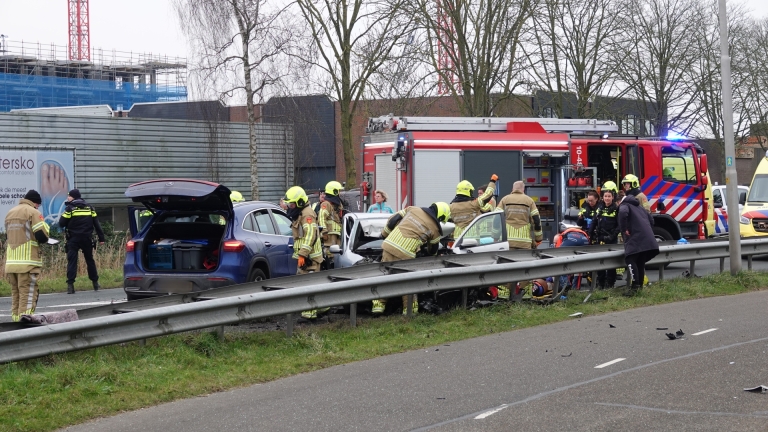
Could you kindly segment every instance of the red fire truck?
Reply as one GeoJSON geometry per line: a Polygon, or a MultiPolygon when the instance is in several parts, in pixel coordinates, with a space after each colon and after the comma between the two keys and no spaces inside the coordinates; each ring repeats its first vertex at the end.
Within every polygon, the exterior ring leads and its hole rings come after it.
{"type": "Polygon", "coordinates": [[[389,205],[396,210],[411,205],[426,206],[435,201],[450,202],[455,194],[455,185],[466,178],[477,188],[486,183],[492,173],[498,174],[497,195],[508,195],[514,181],[525,180],[527,194],[535,200],[540,211],[546,239],[551,240],[568,209],[579,206],[587,192],[610,180],[618,184],[626,174],[634,174],[641,180],[641,189],[649,199],[655,221],[654,232],[659,240],[676,240],[682,237],[701,238],[714,234],[714,221],[707,166],[707,158],[700,146],[691,141],[620,136],[616,134],[617,126],[611,121],[586,119],[421,117],[401,117],[384,116],[370,119],[362,145],[362,169],[364,179],[373,184],[369,191],[383,190],[390,196],[389,205]]]}

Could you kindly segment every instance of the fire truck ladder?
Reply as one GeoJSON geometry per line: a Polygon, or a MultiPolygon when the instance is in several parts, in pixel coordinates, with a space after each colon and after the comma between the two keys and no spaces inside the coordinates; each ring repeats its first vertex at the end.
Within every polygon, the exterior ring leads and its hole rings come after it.
{"type": "Polygon", "coordinates": [[[601,133],[618,132],[618,126],[614,121],[608,120],[584,119],[528,118],[504,117],[497,118],[493,117],[398,117],[389,115],[369,119],[367,133],[384,132],[417,131],[485,131],[507,132],[507,123],[516,122],[537,122],[548,132],[556,132],[576,134],[601,133]]]}

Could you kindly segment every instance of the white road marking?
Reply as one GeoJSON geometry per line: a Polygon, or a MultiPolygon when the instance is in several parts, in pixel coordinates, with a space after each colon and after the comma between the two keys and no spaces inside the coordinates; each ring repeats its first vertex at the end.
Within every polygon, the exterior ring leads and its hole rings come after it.
{"type": "Polygon", "coordinates": [[[624,358],[618,358],[611,361],[595,366],[595,368],[603,368],[614,364],[622,361],[627,360],[624,358]]]}
{"type": "Polygon", "coordinates": [[[718,328],[712,328],[710,329],[709,329],[695,333],[691,334],[695,336],[704,334],[718,330],[718,328]]]}
{"type": "Polygon", "coordinates": [[[483,419],[488,417],[508,407],[508,405],[503,405],[499,407],[492,410],[487,411],[475,417],[474,419],[483,419]]]}

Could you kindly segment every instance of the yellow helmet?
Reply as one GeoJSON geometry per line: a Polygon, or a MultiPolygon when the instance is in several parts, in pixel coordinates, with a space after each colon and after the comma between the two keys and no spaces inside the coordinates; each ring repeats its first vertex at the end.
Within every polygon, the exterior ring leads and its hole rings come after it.
{"type": "Polygon", "coordinates": [[[618,195],[618,186],[612,181],[606,181],[603,185],[601,191],[612,191],[614,195],[618,195]]]}
{"type": "Polygon", "coordinates": [[[462,180],[456,187],[456,195],[461,195],[469,197],[473,197],[474,187],[470,182],[466,180],[462,180]]]}
{"type": "Polygon", "coordinates": [[[244,202],[245,201],[241,193],[233,190],[230,195],[230,200],[234,203],[240,202],[244,202]]]}
{"type": "Polygon", "coordinates": [[[449,204],[442,202],[436,202],[432,204],[436,207],[437,218],[439,222],[447,222],[451,217],[451,213],[449,204]]]}
{"type": "Polygon", "coordinates": [[[284,198],[283,199],[285,203],[293,203],[300,207],[305,206],[308,202],[308,198],[303,188],[298,186],[294,186],[287,190],[284,198]]]}
{"type": "Polygon", "coordinates": [[[641,186],[640,185],[638,177],[632,174],[628,174],[622,179],[621,184],[629,183],[631,184],[631,188],[638,188],[641,186]]]}
{"type": "Polygon", "coordinates": [[[324,192],[329,195],[338,196],[341,190],[343,190],[343,187],[339,182],[335,181],[331,181],[326,184],[324,192]]]}

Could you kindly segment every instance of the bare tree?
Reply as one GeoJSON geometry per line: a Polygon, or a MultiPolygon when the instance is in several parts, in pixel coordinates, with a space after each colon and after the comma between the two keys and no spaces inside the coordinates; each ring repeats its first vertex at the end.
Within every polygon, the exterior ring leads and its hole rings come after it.
{"type": "Polygon", "coordinates": [[[605,102],[607,97],[620,97],[624,92],[615,88],[616,68],[628,54],[618,49],[625,36],[623,16],[626,10],[621,2],[613,0],[539,0],[533,14],[529,43],[523,45],[524,52],[530,66],[528,70],[534,86],[544,89],[552,95],[552,107],[556,116],[561,118],[572,115],[578,118],[600,117],[608,115],[607,106],[598,107],[594,102],[597,96],[603,96],[600,101],[605,102]],[[565,94],[572,94],[575,98],[575,106],[569,106],[565,94]]]}
{"type": "Polygon", "coordinates": [[[532,0],[418,0],[415,4],[415,12],[429,40],[426,56],[465,116],[491,116],[499,105],[505,103],[521,83],[520,78],[521,63],[518,58],[522,32],[532,9],[532,0]],[[450,65],[442,64],[438,61],[439,53],[448,57],[450,65]]]}
{"type": "Polygon", "coordinates": [[[259,199],[259,184],[257,162],[257,139],[255,125],[260,117],[255,104],[262,102],[266,90],[280,81],[286,72],[285,64],[278,66],[276,61],[287,50],[292,39],[291,27],[282,22],[284,10],[270,7],[266,0],[173,0],[183,29],[195,51],[199,54],[199,61],[194,67],[202,80],[221,85],[222,99],[244,93],[248,117],[250,158],[251,162],[251,187],[253,199],[259,199]]]}
{"type": "Polygon", "coordinates": [[[317,85],[338,101],[340,110],[340,121],[347,187],[351,187],[357,183],[357,167],[352,126],[358,103],[366,93],[368,82],[372,75],[391,59],[396,46],[400,45],[409,31],[411,17],[404,13],[405,0],[296,0],[296,4],[310,31],[305,49],[296,50],[295,55],[314,68],[317,77],[317,85]]]}
{"type": "Polygon", "coordinates": [[[696,85],[691,76],[691,70],[695,67],[698,56],[697,29],[703,25],[702,9],[698,0],[635,0],[627,3],[629,21],[624,24],[624,31],[629,35],[624,49],[627,53],[618,70],[630,96],[638,101],[637,107],[640,115],[650,122],[657,134],[665,136],[670,129],[679,129],[678,132],[687,133],[696,117],[696,85]]]}
{"type": "Polygon", "coordinates": [[[753,21],[749,24],[746,36],[736,40],[736,52],[743,53],[737,61],[732,62],[734,69],[734,75],[741,77],[743,81],[743,86],[734,89],[739,105],[737,106],[743,121],[749,129],[747,132],[754,135],[768,136],[768,71],[765,66],[765,60],[768,55],[768,18],[753,21]]]}
{"type": "MultiPolygon", "coordinates": [[[[694,134],[701,136],[711,137],[722,143],[724,131],[724,123],[722,113],[722,85],[719,18],[717,1],[708,1],[704,24],[697,31],[698,50],[700,54],[692,71],[696,88],[696,97],[700,116],[695,123],[694,134]]],[[[731,58],[734,108],[741,111],[745,105],[745,99],[751,93],[750,82],[754,79],[749,66],[754,47],[749,32],[749,22],[743,5],[733,4],[728,12],[729,42],[729,54],[731,58]]],[[[737,112],[735,130],[737,136],[742,135],[749,130],[749,118],[737,112]]]]}

